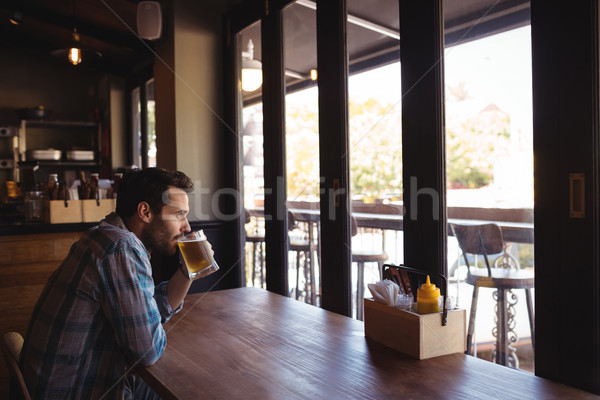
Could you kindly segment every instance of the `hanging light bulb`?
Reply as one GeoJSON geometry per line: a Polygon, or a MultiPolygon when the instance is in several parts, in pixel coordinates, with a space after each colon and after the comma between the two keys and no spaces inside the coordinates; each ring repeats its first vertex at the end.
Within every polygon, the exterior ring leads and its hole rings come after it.
{"type": "Polygon", "coordinates": [[[74,65],[78,65],[82,61],[81,56],[81,50],[79,40],[80,42],[80,37],[78,33],[76,28],[74,28],[73,33],[73,42],[71,47],[69,50],[68,55],[68,59],[70,63],[74,65]]]}
{"type": "Polygon", "coordinates": [[[250,38],[247,48],[247,52],[242,52],[242,74],[241,78],[242,82],[242,91],[251,92],[257,90],[262,84],[262,65],[260,61],[254,59],[253,55],[254,47],[252,40],[250,38]]]}

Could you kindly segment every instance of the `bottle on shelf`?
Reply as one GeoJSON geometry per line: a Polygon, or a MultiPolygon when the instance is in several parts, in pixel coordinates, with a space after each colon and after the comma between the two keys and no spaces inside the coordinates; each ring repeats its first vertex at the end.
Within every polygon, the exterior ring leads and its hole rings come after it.
{"type": "Polygon", "coordinates": [[[44,194],[40,187],[35,186],[29,191],[25,193],[24,203],[25,219],[27,223],[43,222],[43,206],[44,194]]]}
{"type": "Polygon", "coordinates": [[[59,189],[58,174],[54,173],[50,174],[49,173],[49,178],[46,187],[45,194],[45,198],[51,200],[57,200],[58,198],[59,189]]]}
{"type": "Polygon", "coordinates": [[[99,199],[99,174],[97,173],[91,173],[90,176],[90,192],[89,199],[99,199]]]}
{"type": "Polygon", "coordinates": [[[79,199],[82,200],[89,199],[90,197],[90,193],[91,189],[89,183],[86,179],[84,171],[79,171],[80,179],[79,177],[80,183],[80,184],[78,188],[79,199]]]}

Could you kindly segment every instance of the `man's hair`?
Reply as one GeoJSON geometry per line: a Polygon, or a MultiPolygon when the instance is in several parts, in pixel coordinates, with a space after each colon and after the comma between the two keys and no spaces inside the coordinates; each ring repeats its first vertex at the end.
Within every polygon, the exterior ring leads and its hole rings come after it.
{"type": "Polygon", "coordinates": [[[123,220],[137,213],[137,207],[140,202],[147,202],[153,212],[159,214],[167,199],[163,197],[168,189],[173,187],[185,190],[187,192],[193,190],[193,183],[189,177],[180,171],[170,171],[158,168],[147,168],[139,170],[132,170],[126,173],[119,183],[116,205],[116,212],[123,220]]]}

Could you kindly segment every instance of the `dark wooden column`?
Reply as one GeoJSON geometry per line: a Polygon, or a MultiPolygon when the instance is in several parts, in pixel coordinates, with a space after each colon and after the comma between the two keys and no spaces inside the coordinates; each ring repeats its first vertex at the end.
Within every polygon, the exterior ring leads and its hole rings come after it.
{"type": "Polygon", "coordinates": [[[446,273],[446,208],[445,195],[446,187],[445,156],[443,57],[443,25],[441,0],[425,1],[400,0],[400,15],[402,99],[403,175],[403,199],[405,208],[404,221],[404,263],[409,266],[434,273],[446,273]]]}
{"type": "Polygon", "coordinates": [[[265,235],[267,264],[266,283],[268,290],[288,296],[288,260],[287,237],[287,213],[285,122],[285,97],[281,13],[279,9],[272,7],[262,19],[261,32],[263,76],[263,110],[265,201],[265,217],[266,231],[265,235]]]}
{"type": "Polygon", "coordinates": [[[224,40],[223,63],[224,69],[223,73],[224,79],[224,111],[223,118],[226,123],[223,126],[224,159],[223,170],[225,187],[237,190],[240,195],[237,199],[225,197],[223,206],[226,213],[231,214],[237,213],[239,217],[230,222],[229,229],[233,259],[233,264],[229,266],[225,265],[220,267],[230,268],[234,287],[245,286],[245,247],[243,197],[243,177],[241,171],[243,128],[241,118],[241,102],[238,91],[237,84],[241,79],[241,74],[238,70],[236,60],[241,59],[241,55],[237,54],[240,47],[236,33],[233,29],[231,16],[227,15],[223,19],[223,36],[224,40]]]}
{"type": "Polygon", "coordinates": [[[317,46],[319,97],[319,136],[321,176],[324,180],[321,185],[322,193],[320,198],[321,216],[322,263],[321,267],[322,291],[322,308],[345,315],[351,315],[351,290],[350,271],[351,259],[350,236],[349,156],[348,133],[347,79],[348,73],[346,39],[346,7],[345,0],[317,0],[317,46]]]}
{"type": "Polygon", "coordinates": [[[536,311],[535,366],[536,375],[600,394],[600,154],[598,76],[599,67],[598,52],[598,0],[586,0],[566,3],[554,0],[531,0],[533,82],[533,108],[535,188],[535,265],[536,269],[535,296],[536,311]],[[584,180],[581,213],[571,213],[571,201],[570,179],[572,174],[582,174],[584,180]]]}

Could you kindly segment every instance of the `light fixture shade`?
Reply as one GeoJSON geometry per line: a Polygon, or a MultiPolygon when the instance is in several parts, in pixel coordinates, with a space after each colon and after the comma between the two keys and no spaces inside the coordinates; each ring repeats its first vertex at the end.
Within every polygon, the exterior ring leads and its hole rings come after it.
{"type": "Polygon", "coordinates": [[[22,22],[22,18],[23,16],[21,12],[15,10],[9,19],[10,23],[14,25],[18,25],[22,22]]]}
{"type": "Polygon", "coordinates": [[[262,84],[262,65],[260,61],[252,59],[242,58],[242,72],[241,76],[242,84],[242,90],[247,92],[251,92],[257,90],[262,84]]]}
{"type": "Polygon", "coordinates": [[[51,55],[62,58],[64,61],[65,57],[72,65],[79,65],[85,57],[86,63],[91,60],[96,60],[102,57],[101,53],[95,50],[83,46],[80,40],[80,36],[76,28],[74,28],[72,34],[72,40],[66,47],[51,51],[51,55]]]}

